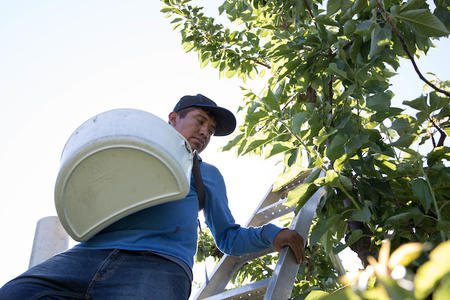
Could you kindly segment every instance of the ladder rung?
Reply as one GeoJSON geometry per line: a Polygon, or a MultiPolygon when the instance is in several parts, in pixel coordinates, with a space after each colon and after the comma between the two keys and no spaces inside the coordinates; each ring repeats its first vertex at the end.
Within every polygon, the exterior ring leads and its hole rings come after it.
{"type": "Polygon", "coordinates": [[[258,211],[256,215],[254,217],[250,222],[249,226],[260,226],[278,218],[291,212],[295,210],[295,206],[290,207],[282,204],[287,200],[283,199],[271,205],[265,207],[258,211]]]}
{"type": "Polygon", "coordinates": [[[241,287],[226,291],[204,299],[205,300],[222,300],[226,299],[230,300],[257,299],[263,299],[266,290],[269,282],[271,278],[268,278],[263,280],[252,283],[241,287]]]}

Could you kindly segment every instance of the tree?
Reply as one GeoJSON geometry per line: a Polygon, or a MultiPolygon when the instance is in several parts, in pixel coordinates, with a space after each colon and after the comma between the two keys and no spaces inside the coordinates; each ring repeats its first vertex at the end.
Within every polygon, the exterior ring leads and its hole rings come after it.
{"type": "MultiPolygon", "coordinates": [[[[449,36],[450,12],[448,1],[434,0],[434,9],[424,0],[299,0],[225,0],[218,10],[228,21],[220,23],[187,0],[165,1],[162,10],[180,32],[184,51],[196,51],[202,68],[209,64],[226,77],[238,76],[245,84],[248,79],[265,81],[264,89],[256,92],[243,87],[243,105],[238,109],[246,114],[237,134],[222,150],[236,149],[238,156],[252,153],[266,157],[279,156],[285,167],[285,172],[280,178],[280,185],[288,184],[307,169],[320,168],[326,172],[326,176],[313,181],[305,187],[289,192],[288,200],[299,209],[319,187],[324,186],[327,191],[317,212],[317,218],[309,238],[310,252],[316,244],[325,254],[336,253],[350,246],[358,255],[366,267],[371,257],[377,257],[384,239],[388,239],[394,249],[407,242],[430,243],[434,247],[448,239],[450,226],[450,150],[447,137],[450,133],[450,80],[441,81],[436,75],[426,78],[416,65],[415,58],[433,47],[432,40],[449,36]],[[421,96],[402,102],[412,110],[395,107],[389,81],[398,68],[400,57],[409,59],[427,88],[421,96]]],[[[429,249],[407,266],[413,273],[426,259],[429,249]]],[[[297,294],[305,293],[314,287],[303,285],[296,289],[297,294]]],[[[321,255],[320,262],[331,265],[327,255],[321,255]]],[[[311,271],[316,278],[323,273],[311,271]]]]}

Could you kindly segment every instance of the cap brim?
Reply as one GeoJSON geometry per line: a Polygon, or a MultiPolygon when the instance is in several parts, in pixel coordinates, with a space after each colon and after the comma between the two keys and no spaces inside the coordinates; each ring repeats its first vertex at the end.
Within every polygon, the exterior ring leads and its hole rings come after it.
{"type": "Polygon", "coordinates": [[[217,136],[225,136],[231,134],[235,130],[236,126],[236,120],[234,114],[230,111],[222,107],[205,105],[198,104],[193,106],[199,107],[207,111],[211,112],[215,119],[216,123],[216,127],[214,135],[217,136]]]}

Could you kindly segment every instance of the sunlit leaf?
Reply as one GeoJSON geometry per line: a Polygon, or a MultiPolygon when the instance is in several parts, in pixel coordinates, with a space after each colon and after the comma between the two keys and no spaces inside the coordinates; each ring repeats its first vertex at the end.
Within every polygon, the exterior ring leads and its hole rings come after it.
{"type": "Polygon", "coordinates": [[[433,300],[446,300],[450,299],[450,275],[447,275],[440,287],[433,293],[433,300]]]}
{"type": "Polygon", "coordinates": [[[330,294],[324,291],[317,290],[313,290],[308,294],[304,300],[318,300],[322,298],[324,296],[330,294]]]}
{"type": "Polygon", "coordinates": [[[396,18],[412,25],[416,31],[428,37],[434,37],[445,36],[449,34],[448,30],[446,28],[442,22],[427,9],[417,9],[405,11],[401,13],[396,18]]]}
{"type": "Polygon", "coordinates": [[[287,200],[284,204],[288,206],[297,205],[297,209],[300,209],[306,202],[314,193],[316,190],[317,192],[318,187],[312,183],[307,183],[301,185],[297,188],[289,192],[287,200]]]}
{"type": "Polygon", "coordinates": [[[450,272],[450,256],[447,254],[450,253],[450,241],[445,241],[447,242],[442,243],[431,252],[430,256],[430,260],[424,264],[419,268],[417,272],[414,280],[415,290],[415,296],[420,299],[427,297],[432,291],[442,277],[450,272]]]}
{"type": "Polygon", "coordinates": [[[232,140],[231,140],[223,147],[220,149],[223,151],[227,151],[229,150],[235,146],[244,138],[244,133],[236,135],[232,140]]]}
{"type": "Polygon", "coordinates": [[[408,243],[402,245],[395,250],[390,256],[388,265],[390,269],[394,269],[397,265],[406,266],[408,265],[417,258],[418,258],[421,253],[423,249],[423,245],[420,243],[408,243]]]}

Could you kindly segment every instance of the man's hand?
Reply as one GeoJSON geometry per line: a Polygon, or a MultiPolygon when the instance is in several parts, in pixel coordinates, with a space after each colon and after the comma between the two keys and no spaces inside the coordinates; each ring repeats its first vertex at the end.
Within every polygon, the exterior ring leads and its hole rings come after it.
{"type": "Polygon", "coordinates": [[[273,244],[275,250],[280,252],[285,246],[289,246],[294,253],[298,264],[300,264],[304,261],[305,257],[304,246],[304,241],[302,237],[296,231],[288,229],[283,229],[276,235],[273,244]]]}

